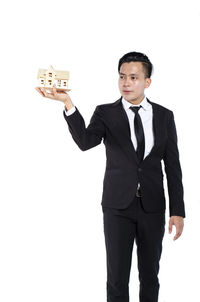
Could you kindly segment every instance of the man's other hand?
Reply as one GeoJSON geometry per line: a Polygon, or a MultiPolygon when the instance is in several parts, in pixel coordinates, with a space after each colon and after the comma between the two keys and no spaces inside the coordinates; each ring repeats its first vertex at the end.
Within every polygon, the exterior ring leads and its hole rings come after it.
{"type": "Polygon", "coordinates": [[[181,216],[171,216],[169,222],[169,234],[171,234],[173,225],[175,225],[176,229],[176,234],[173,239],[174,240],[178,239],[181,235],[183,231],[184,223],[183,217],[181,216]]]}

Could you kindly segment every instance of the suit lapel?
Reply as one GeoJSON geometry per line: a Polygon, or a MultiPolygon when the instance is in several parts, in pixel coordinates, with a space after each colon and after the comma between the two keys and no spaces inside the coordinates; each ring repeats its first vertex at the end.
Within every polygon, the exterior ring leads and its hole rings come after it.
{"type": "Polygon", "coordinates": [[[113,103],[112,119],[115,124],[117,131],[117,136],[119,144],[121,144],[122,148],[131,156],[129,157],[133,157],[135,161],[139,163],[137,155],[133,144],[131,138],[131,134],[130,130],[129,121],[125,110],[123,107],[122,101],[122,97],[113,103]]]}
{"type": "Polygon", "coordinates": [[[154,140],[154,144],[151,150],[148,155],[144,158],[143,162],[149,157],[156,148],[158,140],[158,126],[159,128],[158,124],[159,120],[158,122],[158,113],[157,108],[153,102],[152,102],[147,98],[146,98],[148,102],[152,105],[153,117],[153,130],[154,140]]]}
{"type": "MultiPolygon", "coordinates": [[[[128,117],[122,103],[122,97],[112,104],[114,109],[113,114],[113,121],[115,121],[118,130],[118,134],[119,142],[123,146],[121,147],[126,146],[128,153],[130,153],[133,157],[135,161],[139,163],[135,149],[131,139],[131,135],[128,117]]],[[[147,101],[152,105],[153,115],[153,126],[154,140],[154,144],[149,154],[144,158],[143,162],[153,153],[156,148],[159,138],[159,123],[160,123],[159,119],[158,110],[156,104],[152,102],[147,98],[147,101]]]]}

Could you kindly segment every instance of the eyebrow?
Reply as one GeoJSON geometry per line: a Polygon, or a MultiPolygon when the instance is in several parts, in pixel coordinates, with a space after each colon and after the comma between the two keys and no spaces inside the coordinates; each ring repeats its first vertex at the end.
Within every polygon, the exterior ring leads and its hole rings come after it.
{"type": "MultiPolygon", "coordinates": [[[[139,76],[139,74],[135,74],[133,73],[129,75],[135,75],[139,76]]],[[[120,72],[119,74],[122,75],[127,75],[125,74],[120,72]]]]}

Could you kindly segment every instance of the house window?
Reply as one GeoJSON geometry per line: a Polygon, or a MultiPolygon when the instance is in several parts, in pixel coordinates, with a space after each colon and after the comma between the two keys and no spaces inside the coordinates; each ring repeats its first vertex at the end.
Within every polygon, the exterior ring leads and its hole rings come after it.
{"type": "Polygon", "coordinates": [[[52,83],[52,81],[50,80],[48,80],[50,86],[52,83]]]}
{"type": "Polygon", "coordinates": [[[66,81],[64,81],[64,86],[66,86],[66,81]]]}
{"type": "Polygon", "coordinates": [[[57,81],[59,88],[61,85],[61,80],[59,80],[57,81]]]}
{"type": "Polygon", "coordinates": [[[49,77],[52,77],[52,73],[49,73],[49,77]]]}

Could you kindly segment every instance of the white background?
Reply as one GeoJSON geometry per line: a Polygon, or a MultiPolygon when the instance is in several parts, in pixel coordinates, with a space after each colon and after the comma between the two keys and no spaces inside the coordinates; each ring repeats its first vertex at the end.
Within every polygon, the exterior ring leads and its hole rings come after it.
{"type": "MultiPolygon", "coordinates": [[[[200,47],[199,42],[200,8],[198,1],[104,1],[24,1],[9,1],[1,7],[1,94],[0,122],[1,138],[0,243],[0,301],[41,302],[68,301],[73,302],[82,301],[101,302],[106,301],[106,256],[103,229],[103,214],[100,206],[106,157],[104,143],[83,153],[73,141],[63,116],[63,106],[61,102],[43,98],[35,89],[38,68],[48,68],[51,64],[56,69],[70,70],[70,96],[84,118],[87,126],[96,105],[115,101],[119,98],[117,65],[120,57],[131,50],[145,53],[153,63],[154,69],[151,86],[144,92],[150,100],[173,110],[176,122],[185,193],[186,218],[183,235],[174,243],[175,228],[172,234],[168,235],[168,223],[169,219],[168,206],[166,212],[166,229],[160,266],[160,302],[177,302],[200,301],[198,272],[200,268],[199,225],[200,199],[199,194],[199,101],[200,47]]],[[[136,246],[134,245],[130,285],[130,301],[138,302],[138,278],[136,254],[136,246]]]]}

